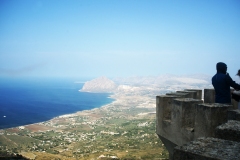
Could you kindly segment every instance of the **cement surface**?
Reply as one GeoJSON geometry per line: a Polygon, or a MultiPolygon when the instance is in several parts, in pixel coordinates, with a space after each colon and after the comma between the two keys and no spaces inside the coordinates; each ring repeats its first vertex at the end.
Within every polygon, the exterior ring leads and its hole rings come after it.
{"type": "Polygon", "coordinates": [[[175,147],[174,156],[173,154],[174,160],[179,158],[177,157],[189,157],[200,160],[212,159],[221,160],[239,160],[240,158],[240,143],[238,142],[225,140],[214,138],[200,138],[196,140],[182,146],[179,146],[175,147]]]}

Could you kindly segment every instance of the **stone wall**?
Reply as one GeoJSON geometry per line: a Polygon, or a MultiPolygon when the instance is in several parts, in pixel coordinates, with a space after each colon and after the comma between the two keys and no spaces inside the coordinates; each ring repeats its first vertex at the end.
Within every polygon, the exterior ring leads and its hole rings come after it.
{"type": "MultiPolygon", "coordinates": [[[[233,104],[220,104],[214,103],[214,89],[204,89],[204,102],[202,96],[202,90],[187,89],[183,91],[179,91],[172,93],[168,93],[165,95],[161,95],[156,97],[156,132],[159,137],[165,145],[169,153],[169,159],[179,160],[179,156],[179,155],[188,153],[183,148],[182,153],[179,147],[187,144],[192,141],[198,140],[198,138],[203,137],[212,137],[221,138],[225,134],[221,134],[222,132],[226,133],[227,131],[226,126],[224,131],[219,130],[215,129],[222,124],[227,124],[229,117],[234,121],[238,118],[238,114],[236,110],[232,110],[238,107],[233,104]]],[[[237,133],[234,139],[238,138],[240,132],[236,131],[237,132],[231,132],[229,136],[237,133]]],[[[204,155],[199,155],[200,158],[204,155]]],[[[231,123],[232,126],[234,122],[231,123]]],[[[224,138],[226,140],[230,140],[225,138],[224,138]]]]}

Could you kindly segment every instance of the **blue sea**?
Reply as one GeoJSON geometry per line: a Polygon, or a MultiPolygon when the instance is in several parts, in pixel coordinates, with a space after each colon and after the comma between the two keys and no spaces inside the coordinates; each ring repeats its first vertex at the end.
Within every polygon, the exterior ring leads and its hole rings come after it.
{"type": "Polygon", "coordinates": [[[0,79],[0,129],[15,127],[23,125],[31,124],[46,121],[58,116],[66,114],[74,113],[78,111],[87,110],[103,106],[103,105],[111,103],[114,99],[109,98],[110,94],[104,93],[95,93],[81,92],[79,91],[85,83],[81,82],[76,83],[72,80],[58,79],[38,80],[40,79],[0,79]]]}

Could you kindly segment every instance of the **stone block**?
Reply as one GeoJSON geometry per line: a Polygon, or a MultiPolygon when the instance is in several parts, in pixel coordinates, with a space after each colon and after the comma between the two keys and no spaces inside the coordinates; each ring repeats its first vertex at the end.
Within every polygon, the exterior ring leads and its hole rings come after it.
{"type": "Polygon", "coordinates": [[[215,130],[216,127],[226,122],[227,122],[227,112],[231,105],[214,103],[211,104],[205,103],[201,104],[196,105],[196,113],[197,113],[195,117],[195,125],[194,123],[195,128],[194,135],[194,139],[201,137],[207,137],[214,136],[215,130]]]}
{"type": "Polygon", "coordinates": [[[194,98],[199,99],[201,100],[202,98],[202,90],[200,89],[185,89],[185,91],[195,91],[196,93],[196,97],[194,98]]]}
{"type": "Polygon", "coordinates": [[[156,132],[159,137],[166,147],[169,153],[169,157],[172,157],[174,146],[178,145],[173,142],[171,137],[172,137],[176,136],[174,132],[172,127],[171,116],[173,101],[176,98],[180,98],[179,96],[169,95],[162,95],[160,96],[156,96],[156,132]]]}
{"type": "Polygon", "coordinates": [[[233,99],[231,101],[232,106],[233,104],[233,109],[238,109],[238,102],[233,99]]]}
{"type": "Polygon", "coordinates": [[[218,138],[227,140],[236,141],[240,142],[240,121],[230,120],[228,122],[219,126],[215,129],[215,137],[218,138]]]}
{"type": "Polygon", "coordinates": [[[173,160],[239,160],[240,158],[240,143],[238,142],[225,140],[214,138],[200,138],[196,140],[182,146],[178,146],[174,148],[173,156],[173,160]]]}
{"type": "Polygon", "coordinates": [[[172,126],[172,131],[176,134],[172,137],[171,138],[172,140],[175,144],[180,145],[181,145],[190,141],[193,140],[194,124],[196,111],[195,106],[204,102],[201,100],[190,98],[175,98],[173,102],[171,118],[172,126]]]}
{"type": "Polygon", "coordinates": [[[204,89],[204,103],[215,103],[215,92],[214,88],[210,89],[204,89]]]}
{"type": "Polygon", "coordinates": [[[176,98],[179,98],[179,96],[162,95],[160,96],[156,96],[156,130],[157,134],[162,136],[166,138],[168,138],[164,136],[167,136],[170,132],[171,134],[171,116],[173,100],[176,98]]]}

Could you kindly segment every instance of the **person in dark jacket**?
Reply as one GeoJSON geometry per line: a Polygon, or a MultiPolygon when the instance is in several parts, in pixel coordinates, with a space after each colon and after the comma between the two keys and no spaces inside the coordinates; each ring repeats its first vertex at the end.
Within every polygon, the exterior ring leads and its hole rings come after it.
{"type": "Polygon", "coordinates": [[[230,87],[232,87],[237,90],[240,90],[240,85],[236,83],[232,79],[227,72],[227,66],[225,63],[221,62],[218,62],[216,66],[217,72],[212,78],[212,85],[214,86],[215,92],[215,103],[231,103],[231,94],[230,87]]]}

